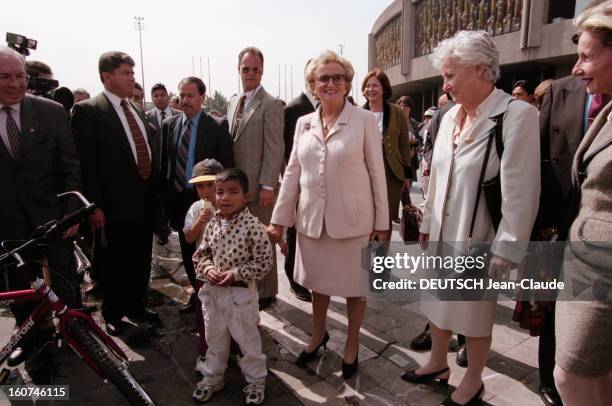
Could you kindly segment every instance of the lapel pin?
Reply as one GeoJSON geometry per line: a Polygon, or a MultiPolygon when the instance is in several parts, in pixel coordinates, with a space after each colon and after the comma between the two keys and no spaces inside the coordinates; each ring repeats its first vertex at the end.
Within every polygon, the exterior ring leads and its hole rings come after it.
{"type": "Polygon", "coordinates": [[[32,133],[34,132],[34,128],[30,128],[29,130],[31,134],[32,133]]]}
{"type": "Polygon", "coordinates": [[[306,131],[310,130],[311,126],[310,123],[306,123],[305,126],[305,130],[308,130],[306,131]]]}

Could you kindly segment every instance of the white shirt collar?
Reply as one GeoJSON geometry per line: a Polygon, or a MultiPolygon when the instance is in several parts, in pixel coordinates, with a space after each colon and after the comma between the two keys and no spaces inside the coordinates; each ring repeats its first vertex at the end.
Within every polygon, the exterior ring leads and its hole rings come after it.
{"type": "MultiPolygon", "coordinates": [[[[19,116],[21,107],[21,102],[11,105],[7,105],[12,108],[11,109],[17,113],[17,116],[19,116]]],[[[4,108],[6,105],[0,104],[0,110],[4,108]]]]}
{"type": "Polygon", "coordinates": [[[244,94],[246,99],[250,99],[250,98],[254,97],[258,90],[262,87],[260,83],[256,88],[246,92],[243,92],[243,96],[244,94]]]}
{"type": "Polygon", "coordinates": [[[155,106],[154,108],[155,110],[157,115],[160,116],[162,112],[165,112],[166,116],[166,118],[170,117],[172,114],[172,112],[169,106],[165,108],[167,109],[161,110],[155,106]]]}
{"type": "Polygon", "coordinates": [[[121,107],[121,101],[126,100],[128,99],[123,99],[111,92],[106,89],[103,90],[104,93],[108,98],[114,106],[121,107]]]}

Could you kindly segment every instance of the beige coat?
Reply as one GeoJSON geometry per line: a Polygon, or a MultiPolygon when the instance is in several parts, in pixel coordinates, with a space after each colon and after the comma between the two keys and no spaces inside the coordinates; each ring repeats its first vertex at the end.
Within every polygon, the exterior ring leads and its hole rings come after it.
{"type": "Polygon", "coordinates": [[[610,102],[598,115],[586,134],[576,153],[573,164],[573,186],[578,188],[576,198],[578,204],[577,215],[572,224],[569,237],[571,248],[577,260],[584,264],[572,263],[571,269],[583,271],[588,271],[592,265],[592,272],[601,274],[609,284],[612,280],[612,276],[609,271],[612,258],[612,122],[612,102],[610,102]]]}
{"type": "MultiPolygon", "coordinates": [[[[279,176],[284,157],[283,120],[283,107],[281,101],[268,94],[262,86],[254,96],[252,100],[245,110],[234,140],[234,159],[236,167],[244,171],[249,179],[249,190],[251,194],[251,201],[258,202],[260,185],[264,185],[277,188],[279,176]]],[[[239,99],[239,95],[235,95],[230,101],[228,111],[229,128],[232,128],[239,99]]],[[[266,225],[269,219],[262,219],[259,213],[254,212],[266,225]]]]}
{"type": "Polygon", "coordinates": [[[496,234],[482,194],[481,196],[473,234],[473,241],[496,241],[492,248],[492,253],[519,264],[524,257],[526,248],[538,209],[540,189],[540,152],[537,109],[527,103],[515,101],[508,105],[511,96],[499,89],[495,89],[479,107],[480,112],[473,127],[472,142],[462,142],[453,153],[453,132],[460,105],[455,106],[443,117],[434,149],[428,197],[425,203],[421,232],[429,234],[432,241],[462,242],[457,249],[466,248],[480,174],[489,132],[495,124],[492,118],[508,109],[503,122],[504,151],[501,164],[493,144],[485,175],[485,181],[493,178],[501,170],[502,196],[502,219],[496,234]],[[522,242],[511,246],[504,242],[522,242]]]}
{"type": "Polygon", "coordinates": [[[272,216],[272,223],[287,227],[295,225],[297,231],[311,238],[321,237],[324,222],[327,234],[334,239],[352,238],[369,234],[374,230],[387,230],[389,225],[386,184],[380,134],[374,114],[354,106],[347,102],[325,141],[320,116],[320,108],[315,112],[300,118],[297,123],[292,152],[282,183],[277,203],[272,216]]]}

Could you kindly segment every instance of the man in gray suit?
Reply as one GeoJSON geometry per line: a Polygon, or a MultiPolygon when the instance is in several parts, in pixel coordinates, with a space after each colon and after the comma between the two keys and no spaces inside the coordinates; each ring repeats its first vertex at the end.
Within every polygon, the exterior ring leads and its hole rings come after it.
{"type": "MultiPolygon", "coordinates": [[[[160,159],[156,161],[161,163],[161,133],[162,122],[166,119],[179,114],[181,112],[169,107],[170,99],[165,85],[161,83],[157,83],[151,89],[151,98],[155,107],[145,112],[145,116],[150,125],[155,129],[154,134],[154,141],[153,146],[156,154],[160,159]]],[[[161,211],[155,231],[158,237],[158,242],[161,246],[167,244],[169,235],[171,231],[168,225],[168,221],[166,209],[161,203],[161,211]]],[[[160,179],[166,179],[165,174],[160,174],[160,164],[153,168],[160,176],[160,179]]],[[[160,189],[160,194],[164,193],[160,189]]]]}
{"type": "MultiPolygon", "coordinates": [[[[243,94],[231,97],[228,113],[229,126],[234,143],[234,157],[236,166],[248,175],[251,200],[248,205],[250,212],[259,218],[262,223],[269,225],[272,213],[279,176],[283,162],[284,152],[283,127],[283,106],[281,101],[268,94],[261,85],[264,66],[264,58],[262,52],[254,47],[247,47],[240,52],[238,60],[238,68],[243,88],[243,94]]],[[[274,260],[273,268],[258,284],[261,309],[268,307],[275,299],[278,289],[276,262],[274,260]]]]}

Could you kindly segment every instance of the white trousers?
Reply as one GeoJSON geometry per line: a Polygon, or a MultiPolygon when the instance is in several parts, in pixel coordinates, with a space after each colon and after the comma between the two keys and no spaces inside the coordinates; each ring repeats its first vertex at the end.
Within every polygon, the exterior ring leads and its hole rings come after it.
{"type": "Polygon", "coordinates": [[[250,283],[248,288],[236,287],[225,287],[213,286],[205,283],[199,291],[198,296],[202,303],[202,310],[205,326],[205,336],[208,346],[204,364],[201,371],[204,376],[202,382],[214,385],[222,380],[227,364],[230,347],[230,336],[239,344],[243,356],[239,364],[247,382],[264,381],[267,374],[266,357],[263,353],[258,327],[260,321],[257,290],[254,283],[250,283]]]}

